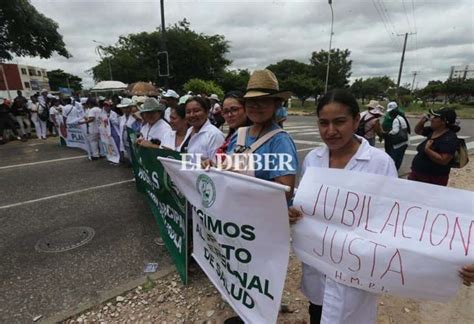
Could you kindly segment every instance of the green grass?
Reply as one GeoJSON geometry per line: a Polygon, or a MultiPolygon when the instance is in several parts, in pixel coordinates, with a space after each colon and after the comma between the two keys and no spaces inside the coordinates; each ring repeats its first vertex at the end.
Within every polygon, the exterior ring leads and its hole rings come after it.
{"type": "MultiPolygon", "coordinates": [[[[409,115],[413,115],[417,116],[428,112],[428,110],[432,108],[437,109],[447,106],[455,109],[457,114],[459,118],[474,118],[474,105],[456,104],[458,103],[445,105],[442,103],[433,103],[435,104],[427,103],[423,104],[417,103],[411,103],[408,107],[404,108],[405,112],[409,115]]],[[[315,114],[316,106],[314,101],[306,101],[303,106],[299,99],[291,99],[291,107],[288,111],[289,114],[315,114]]],[[[368,100],[366,100],[363,105],[361,101],[358,102],[362,111],[366,109],[364,105],[368,103],[368,100]]],[[[385,108],[388,102],[380,102],[385,108]]]]}

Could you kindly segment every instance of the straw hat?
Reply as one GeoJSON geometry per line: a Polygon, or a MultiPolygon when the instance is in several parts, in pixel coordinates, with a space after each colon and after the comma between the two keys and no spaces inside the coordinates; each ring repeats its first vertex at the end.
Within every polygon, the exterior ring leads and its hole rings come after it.
{"type": "Polygon", "coordinates": [[[286,91],[280,90],[278,81],[274,73],[267,69],[262,70],[257,70],[253,72],[249,79],[246,92],[243,98],[258,98],[262,97],[269,98],[280,98],[286,100],[291,96],[291,91],[286,91]]]}
{"type": "Polygon", "coordinates": [[[366,107],[371,108],[373,109],[378,108],[379,104],[380,103],[376,100],[370,100],[368,104],[367,103],[366,107]]]}

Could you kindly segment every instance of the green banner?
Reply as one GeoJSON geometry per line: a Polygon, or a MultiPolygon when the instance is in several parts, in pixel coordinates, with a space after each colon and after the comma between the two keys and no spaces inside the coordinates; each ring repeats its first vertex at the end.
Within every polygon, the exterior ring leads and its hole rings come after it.
{"type": "Polygon", "coordinates": [[[181,154],[175,151],[163,149],[157,149],[141,147],[135,144],[137,135],[133,130],[129,129],[128,130],[132,152],[132,162],[136,183],[137,190],[145,195],[159,228],[160,234],[171,257],[184,284],[187,284],[187,259],[188,255],[187,232],[187,202],[185,198],[178,190],[175,186],[159,161],[156,157],[164,157],[181,160],[181,154]]]}

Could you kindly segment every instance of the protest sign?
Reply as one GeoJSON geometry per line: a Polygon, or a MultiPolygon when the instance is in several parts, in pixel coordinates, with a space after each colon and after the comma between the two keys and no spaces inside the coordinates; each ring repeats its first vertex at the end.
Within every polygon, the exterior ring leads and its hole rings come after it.
{"type": "Polygon", "coordinates": [[[74,124],[68,124],[64,123],[59,124],[59,131],[60,139],[61,143],[65,143],[66,146],[72,148],[77,148],[81,149],[85,151],[89,154],[90,149],[88,141],[87,141],[85,125],[81,125],[76,123],[74,124]]]}
{"type": "Polygon", "coordinates": [[[109,118],[101,118],[99,126],[100,142],[102,146],[102,151],[106,153],[106,157],[108,161],[115,163],[120,163],[120,138],[118,134],[118,130],[111,124],[109,118]]]}
{"type": "Polygon", "coordinates": [[[295,198],[294,207],[303,212],[304,218],[293,226],[293,248],[300,260],[324,273],[329,278],[343,284],[376,293],[384,292],[400,296],[444,301],[454,296],[462,283],[457,274],[462,265],[474,263],[474,255],[471,244],[474,219],[473,207],[474,196],[472,192],[364,173],[342,170],[313,168],[306,169],[295,198]]]}
{"type": "Polygon", "coordinates": [[[286,186],[234,173],[212,169],[206,172],[202,170],[189,170],[194,164],[159,158],[176,185],[193,206],[193,256],[220,293],[224,296],[235,311],[247,323],[276,323],[289,259],[289,227],[287,207],[285,195],[286,186]],[[182,164],[186,164],[188,170],[181,170],[182,164]]]}
{"type": "Polygon", "coordinates": [[[161,149],[145,148],[136,145],[136,134],[132,129],[128,129],[132,153],[132,163],[138,192],[144,193],[159,228],[160,234],[171,257],[184,284],[187,284],[187,258],[188,254],[187,221],[187,203],[184,197],[175,186],[159,161],[156,157],[166,157],[174,159],[181,159],[180,153],[174,151],[161,149]]]}

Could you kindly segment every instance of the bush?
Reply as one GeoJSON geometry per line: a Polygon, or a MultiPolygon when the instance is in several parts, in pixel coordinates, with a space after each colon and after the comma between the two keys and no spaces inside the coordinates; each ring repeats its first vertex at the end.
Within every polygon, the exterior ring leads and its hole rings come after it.
{"type": "Polygon", "coordinates": [[[183,86],[183,90],[186,92],[191,91],[195,94],[201,94],[203,93],[208,95],[212,94],[216,94],[219,98],[223,98],[224,94],[223,90],[213,81],[207,81],[199,79],[190,79],[190,80],[186,82],[183,86]]]}

